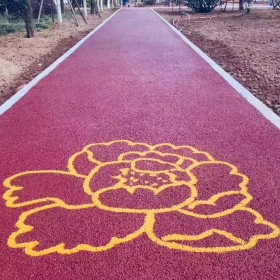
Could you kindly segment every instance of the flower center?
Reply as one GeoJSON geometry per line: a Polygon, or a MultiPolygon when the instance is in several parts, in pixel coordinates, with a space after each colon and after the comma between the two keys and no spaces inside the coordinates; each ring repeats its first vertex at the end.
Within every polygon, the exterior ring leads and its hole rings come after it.
{"type": "Polygon", "coordinates": [[[130,187],[141,186],[148,186],[157,188],[172,183],[168,174],[162,173],[158,173],[138,172],[133,170],[129,168],[124,168],[126,169],[121,169],[121,178],[126,180],[125,181],[125,185],[130,187]]]}

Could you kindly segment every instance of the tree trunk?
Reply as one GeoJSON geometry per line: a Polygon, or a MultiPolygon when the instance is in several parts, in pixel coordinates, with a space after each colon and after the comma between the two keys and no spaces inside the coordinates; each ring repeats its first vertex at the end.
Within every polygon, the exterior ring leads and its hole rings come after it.
{"type": "Polygon", "coordinates": [[[27,37],[30,38],[34,37],[33,17],[32,10],[31,0],[24,0],[25,18],[25,24],[27,33],[27,37]]]}
{"type": "Polygon", "coordinates": [[[244,0],[239,0],[239,10],[244,10],[243,6],[244,0]]]}
{"type": "Polygon", "coordinates": [[[9,14],[8,9],[8,1],[6,0],[5,3],[5,10],[4,14],[5,18],[8,18],[9,14]]]}
{"type": "Polygon", "coordinates": [[[64,0],[60,0],[61,6],[61,12],[63,15],[65,11],[64,0]]]}
{"type": "Polygon", "coordinates": [[[61,23],[63,22],[61,10],[61,4],[60,0],[52,0],[55,2],[57,14],[59,24],[60,23],[61,23]]]}
{"type": "Polygon", "coordinates": [[[103,0],[100,0],[100,9],[103,13],[103,0]]]}
{"type": "Polygon", "coordinates": [[[51,10],[52,22],[54,23],[55,22],[54,15],[54,3],[55,2],[51,1],[51,10]]]}
{"type": "Polygon", "coordinates": [[[85,0],[83,0],[83,4],[84,16],[87,17],[88,16],[87,7],[87,1],[85,0]]]}
{"type": "Polygon", "coordinates": [[[110,0],[107,0],[107,8],[110,9],[111,8],[110,5],[110,0]]]}

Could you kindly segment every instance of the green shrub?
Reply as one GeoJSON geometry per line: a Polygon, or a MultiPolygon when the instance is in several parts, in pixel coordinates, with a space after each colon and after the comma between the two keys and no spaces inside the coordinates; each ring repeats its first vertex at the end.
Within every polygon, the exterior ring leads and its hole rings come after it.
{"type": "Polygon", "coordinates": [[[2,36],[11,33],[20,32],[24,32],[25,30],[25,26],[24,22],[20,23],[13,23],[5,22],[7,23],[0,22],[0,36],[2,36]]]}
{"type": "Polygon", "coordinates": [[[43,22],[38,22],[40,23],[36,23],[35,28],[36,31],[39,31],[44,30],[49,28],[49,25],[43,22]]]}
{"type": "Polygon", "coordinates": [[[51,27],[52,23],[52,19],[50,17],[46,17],[46,16],[42,18],[41,19],[39,23],[36,20],[35,26],[35,30],[38,31],[39,31],[43,30],[48,29],[51,27]]]}
{"type": "Polygon", "coordinates": [[[218,5],[220,1],[218,0],[186,0],[187,6],[193,10],[194,12],[201,13],[207,13],[213,10],[218,5]]]}
{"type": "MultiPolygon", "coordinates": [[[[6,35],[10,33],[21,32],[25,32],[26,30],[25,28],[25,24],[23,20],[8,20],[4,17],[0,16],[0,36],[6,35]]],[[[44,30],[50,28],[52,24],[52,19],[49,17],[43,17],[39,23],[37,23],[37,20],[34,20],[34,22],[35,30],[38,31],[44,30]]]]}
{"type": "Polygon", "coordinates": [[[156,2],[156,0],[144,0],[143,3],[144,1],[145,5],[154,5],[156,2]]]}

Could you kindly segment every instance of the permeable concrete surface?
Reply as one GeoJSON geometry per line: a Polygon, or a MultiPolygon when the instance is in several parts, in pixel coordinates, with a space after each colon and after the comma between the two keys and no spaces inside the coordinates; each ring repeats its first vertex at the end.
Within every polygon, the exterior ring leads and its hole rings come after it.
{"type": "Polygon", "coordinates": [[[7,111],[0,118],[0,145],[1,217],[0,279],[129,279],[279,279],[280,233],[279,199],[280,195],[280,130],[243,97],[151,9],[123,8],[7,111]]]}

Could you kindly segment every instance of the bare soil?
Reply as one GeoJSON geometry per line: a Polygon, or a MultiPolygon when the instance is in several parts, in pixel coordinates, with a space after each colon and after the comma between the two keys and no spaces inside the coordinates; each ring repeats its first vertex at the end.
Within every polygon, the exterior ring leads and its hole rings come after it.
{"type": "Polygon", "coordinates": [[[216,10],[208,14],[195,14],[189,11],[185,11],[190,14],[190,21],[186,17],[181,20],[181,12],[172,12],[165,9],[161,9],[157,11],[171,23],[175,19],[179,19],[179,26],[183,29],[182,33],[214,60],[226,71],[230,74],[258,98],[280,116],[280,10],[258,9],[252,9],[251,13],[247,14],[242,11],[225,11],[216,10]]]}
{"type": "Polygon", "coordinates": [[[54,24],[50,29],[39,32],[36,32],[35,37],[31,39],[26,38],[26,33],[16,33],[3,36],[0,36],[0,105],[8,99],[63,54],[113,13],[117,10],[106,10],[101,14],[102,18],[101,19],[95,15],[89,15],[87,19],[87,24],[84,23],[80,17],[79,22],[79,26],[77,27],[72,20],[66,20],[62,25],[54,24]]]}

